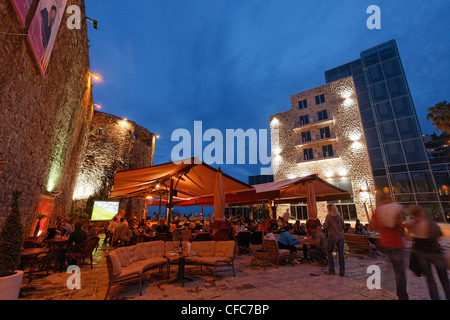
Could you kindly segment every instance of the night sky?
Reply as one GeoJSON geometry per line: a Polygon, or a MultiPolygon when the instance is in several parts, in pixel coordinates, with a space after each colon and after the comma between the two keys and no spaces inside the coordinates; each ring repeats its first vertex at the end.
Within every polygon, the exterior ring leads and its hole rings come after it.
{"type": "MultiPolygon", "coordinates": [[[[94,102],[102,105],[102,111],[126,118],[161,136],[157,141],[154,164],[170,162],[172,149],[178,142],[171,141],[172,132],[180,127],[193,132],[194,121],[203,121],[203,131],[214,127],[225,133],[225,129],[269,129],[269,116],[289,109],[291,95],[325,84],[324,71],[359,58],[359,52],[392,39],[396,39],[423,134],[436,131],[430,122],[425,120],[427,108],[443,100],[449,100],[450,40],[450,2],[446,0],[349,1],[253,0],[138,0],[116,1],[86,0],[87,17],[99,20],[99,31],[89,26],[91,72],[100,74],[104,80],[93,88],[94,102]],[[366,12],[369,5],[378,5],[381,9],[381,30],[369,30],[365,24],[369,16],[366,12]]],[[[246,183],[249,175],[256,175],[264,165],[212,165],[246,183]]],[[[204,141],[203,148],[210,143],[204,141]]]]}

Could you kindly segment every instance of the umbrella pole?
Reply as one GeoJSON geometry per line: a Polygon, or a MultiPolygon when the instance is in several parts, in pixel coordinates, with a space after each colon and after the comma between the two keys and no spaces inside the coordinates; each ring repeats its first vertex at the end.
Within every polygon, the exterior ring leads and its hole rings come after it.
{"type": "Polygon", "coordinates": [[[160,194],[159,204],[159,208],[158,213],[157,220],[158,222],[160,217],[161,211],[161,196],[163,195],[160,194]]]}
{"type": "Polygon", "coordinates": [[[167,224],[170,224],[171,220],[172,211],[173,201],[173,188],[174,190],[173,182],[173,178],[171,178],[168,201],[167,208],[167,213],[166,220],[167,224]]]}

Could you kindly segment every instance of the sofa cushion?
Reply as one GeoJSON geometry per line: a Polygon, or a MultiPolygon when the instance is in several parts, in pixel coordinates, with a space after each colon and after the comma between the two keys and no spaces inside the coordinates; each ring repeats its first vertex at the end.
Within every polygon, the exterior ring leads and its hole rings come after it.
{"type": "Polygon", "coordinates": [[[121,267],[125,267],[129,265],[131,262],[130,258],[128,254],[128,250],[127,247],[122,247],[115,250],[114,251],[118,257],[120,261],[121,265],[121,267]]]}
{"type": "Polygon", "coordinates": [[[116,253],[114,251],[109,254],[112,264],[112,275],[113,277],[117,277],[121,272],[122,270],[120,260],[116,253]]]}
{"type": "Polygon", "coordinates": [[[195,254],[199,257],[210,257],[214,256],[215,251],[216,243],[215,241],[199,241],[197,242],[192,242],[191,251],[195,252],[195,254]]]}
{"type": "Polygon", "coordinates": [[[219,241],[216,243],[215,254],[214,252],[214,257],[226,257],[230,259],[232,259],[234,254],[235,242],[233,241],[219,241]]]}
{"type": "Polygon", "coordinates": [[[155,257],[157,258],[152,258],[137,262],[138,265],[142,267],[142,270],[145,271],[161,265],[167,264],[167,259],[162,257],[155,257]]]}
{"type": "Polygon", "coordinates": [[[147,258],[153,258],[164,257],[165,253],[165,246],[164,241],[160,240],[156,241],[154,241],[148,242],[152,244],[151,255],[147,258]]]}
{"type": "Polygon", "coordinates": [[[127,252],[130,260],[130,264],[141,260],[138,254],[137,246],[135,245],[127,247],[127,252]]]}
{"type": "Polygon", "coordinates": [[[147,259],[151,256],[152,244],[152,242],[141,242],[143,243],[138,243],[136,246],[136,253],[139,261],[147,259]]]}
{"type": "Polygon", "coordinates": [[[290,254],[290,251],[287,249],[279,249],[278,251],[279,255],[290,254]]]}

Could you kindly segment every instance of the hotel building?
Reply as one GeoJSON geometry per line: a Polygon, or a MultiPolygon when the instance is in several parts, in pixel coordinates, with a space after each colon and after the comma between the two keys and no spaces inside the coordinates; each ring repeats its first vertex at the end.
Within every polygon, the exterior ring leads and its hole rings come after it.
{"type": "MultiPolygon", "coordinates": [[[[445,222],[444,208],[448,213],[449,202],[443,203],[438,193],[423,140],[421,131],[397,47],[396,42],[393,40],[359,53],[361,58],[325,72],[326,84],[322,86],[291,96],[291,109],[271,116],[270,121],[274,177],[275,181],[317,173],[322,178],[335,185],[352,193],[353,199],[336,203],[347,222],[351,222],[357,219],[367,222],[366,211],[370,214],[375,205],[375,190],[379,190],[393,200],[406,206],[416,203],[425,209],[429,218],[439,222],[445,222]]],[[[308,219],[306,204],[291,204],[290,208],[292,217],[302,220],[308,219]]],[[[318,203],[318,211],[319,219],[323,220],[326,213],[326,203],[318,203]]],[[[277,211],[286,212],[286,206],[280,206],[277,211]]]]}
{"type": "MultiPolygon", "coordinates": [[[[361,119],[359,113],[356,93],[352,78],[349,77],[300,93],[291,96],[291,109],[271,116],[270,121],[274,180],[276,181],[315,174],[332,184],[350,192],[353,200],[340,201],[336,203],[345,220],[350,222],[358,219],[367,222],[367,215],[375,205],[373,177],[361,119]]],[[[285,212],[288,207],[293,218],[300,220],[308,219],[306,204],[291,204],[277,206],[277,213],[285,212]]],[[[318,219],[324,220],[326,213],[326,202],[318,202],[318,219]]]]}

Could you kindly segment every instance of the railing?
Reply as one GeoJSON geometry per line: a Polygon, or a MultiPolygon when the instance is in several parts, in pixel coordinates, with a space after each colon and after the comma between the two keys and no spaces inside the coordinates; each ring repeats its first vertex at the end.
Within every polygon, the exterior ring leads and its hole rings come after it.
{"type": "Polygon", "coordinates": [[[331,133],[329,137],[322,137],[319,135],[315,135],[315,138],[311,140],[305,141],[304,141],[302,137],[296,140],[296,146],[302,146],[306,145],[319,143],[333,141],[338,139],[334,133],[331,133]]]}
{"type": "Polygon", "coordinates": [[[310,117],[309,119],[309,123],[303,123],[299,121],[295,122],[294,125],[294,129],[303,128],[310,126],[325,125],[331,123],[335,122],[334,121],[333,117],[330,116],[326,119],[319,120],[318,117],[310,117]]]}
{"type": "Polygon", "coordinates": [[[303,154],[297,161],[297,163],[311,162],[314,161],[321,161],[335,159],[339,158],[339,154],[335,151],[333,149],[333,155],[331,156],[321,153],[314,153],[314,158],[305,160],[303,154]]]}

